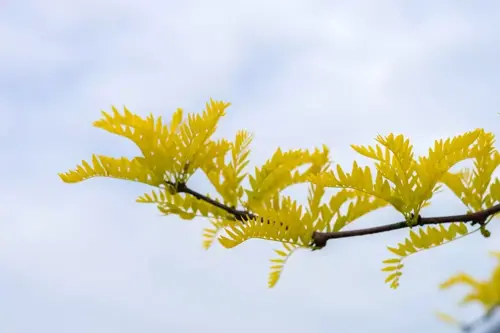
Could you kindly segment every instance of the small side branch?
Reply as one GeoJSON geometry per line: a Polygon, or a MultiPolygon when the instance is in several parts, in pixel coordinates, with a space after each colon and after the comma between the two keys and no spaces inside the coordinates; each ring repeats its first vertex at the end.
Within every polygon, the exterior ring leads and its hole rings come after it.
{"type": "Polygon", "coordinates": [[[245,221],[256,218],[256,216],[246,211],[236,209],[228,206],[207,196],[193,190],[187,187],[186,183],[175,183],[167,181],[167,184],[175,189],[177,193],[185,193],[191,195],[199,200],[204,201],[212,205],[225,211],[231,215],[235,218],[235,220],[244,222],[245,221]]]}

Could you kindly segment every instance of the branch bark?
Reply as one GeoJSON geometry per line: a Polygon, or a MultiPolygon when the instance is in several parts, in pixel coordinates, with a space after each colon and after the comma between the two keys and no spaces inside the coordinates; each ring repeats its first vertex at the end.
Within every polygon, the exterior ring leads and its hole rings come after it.
{"type": "MultiPolygon", "coordinates": [[[[351,237],[374,234],[396,230],[410,227],[405,221],[374,227],[354,230],[324,233],[320,232],[316,232],[313,237],[315,243],[319,246],[325,246],[329,239],[333,239],[351,237]]],[[[493,215],[500,212],[500,203],[489,208],[469,214],[424,218],[420,217],[417,225],[421,226],[459,222],[472,222],[472,224],[483,224],[489,216],[493,215]]]]}
{"type": "Polygon", "coordinates": [[[186,183],[175,183],[167,181],[166,184],[172,187],[179,193],[185,193],[193,196],[198,199],[206,202],[225,211],[231,215],[235,218],[235,220],[244,222],[253,219],[258,218],[257,216],[249,212],[241,210],[236,209],[223,204],[211,198],[193,190],[187,187],[186,183]]]}
{"type": "MultiPolygon", "coordinates": [[[[403,221],[380,226],[346,231],[332,232],[313,232],[313,245],[318,248],[322,248],[327,245],[328,240],[333,239],[361,236],[393,231],[410,227],[406,221],[403,221]]],[[[451,223],[458,222],[472,222],[472,224],[484,224],[487,218],[500,212],[500,203],[489,208],[469,214],[435,217],[426,217],[428,218],[419,217],[417,225],[421,226],[451,223]]],[[[225,211],[234,217],[238,221],[244,222],[259,217],[247,211],[235,209],[208,197],[191,189],[184,183],[179,183],[167,182],[167,185],[171,186],[179,193],[186,193],[217,207],[225,211]]]]}

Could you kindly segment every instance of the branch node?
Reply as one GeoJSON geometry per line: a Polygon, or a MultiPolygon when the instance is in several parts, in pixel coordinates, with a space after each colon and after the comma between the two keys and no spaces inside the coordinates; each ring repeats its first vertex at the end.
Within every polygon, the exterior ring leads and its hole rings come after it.
{"type": "Polygon", "coordinates": [[[313,250],[318,250],[323,248],[327,245],[328,237],[325,233],[313,232],[312,239],[313,237],[312,247],[313,245],[313,250]]]}
{"type": "Polygon", "coordinates": [[[410,217],[406,222],[409,228],[411,229],[416,226],[422,226],[424,225],[422,219],[421,215],[419,214],[417,217],[416,221],[415,222],[415,217],[414,213],[410,213],[410,217]]]}
{"type": "Polygon", "coordinates": [[[471,227],[477,224],[481,225],[479,226],[484,226],[486,223],[487,216],[482,215],[474,219],[472,219],[471,227]]]}

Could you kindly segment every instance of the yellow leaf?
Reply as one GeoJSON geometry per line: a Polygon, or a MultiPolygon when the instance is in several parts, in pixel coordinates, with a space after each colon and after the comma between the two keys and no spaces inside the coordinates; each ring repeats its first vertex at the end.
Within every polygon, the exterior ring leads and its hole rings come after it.
{"type": "Polygon", "coordinates": [[[437,317],[442,321],[455,326],[459,327],[461,326],[460,322],[451,316],[447,314],[440,312],[436,312],[437,317]]]}
{"type": "Polygon", "coordinates": [[[391,259],[387,259],[382,262],[385,264],[397,264],[401,262],[401,259],[399,258],[395,258],[391,259]]]}
{"type": "Polygon", "coordinates": [[[393,280],[402,275],[402,273],[400,272],[396,272],[391,274],[386,278],[385,283],[387,283],[393,280]]]}
{"type": "Polygon", "coordinates": [[[404,249],[398,248],[393,248],[388,246],[387,249],[393,253],[399,256],[404,256],[406,255],[406,251],[404,249]]]}

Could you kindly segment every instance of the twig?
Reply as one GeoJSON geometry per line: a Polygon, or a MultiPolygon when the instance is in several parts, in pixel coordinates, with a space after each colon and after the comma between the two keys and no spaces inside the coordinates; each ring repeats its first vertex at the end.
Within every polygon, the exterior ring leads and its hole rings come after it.
{"type": "MultiPolygon", "coordinates": [[[[334,239],[361,236],[386,232],[410,227],[406,221],[405,221],[374,227],[347,231],[331,232],[313,232],[313,243],[314,247],[319,248],[325,247],[329,239],[334,239]]],[[[495,214],[500,212],[500,203],[489,208],[469,214],[458,215],[437,217],[429,217],[427,218],[419,217],[417,225],[422,226],[427,225],[442,224],[458,222],[472,222],[472,224],[484,224],[487,218],[495,214]]],[[[189,194],[200,200],[202,200],[223,210],[234,216],[235,220],[243,222],[259,217],[247,211],[239,210],[235,209],[199,193],[187,187],[186,183],[177,183],[167,182],[167,185],[171,186],[179,193],[184,193],[189,194]]]]}
{"type": "Polygon", "coordinates": [[[492,306],[486,313],[468,324],[465,324],[461,326],[461,330],[466,333],[471,332],[473,328],[477,326],[477,325],[486,321],[491,317],[494,312],[500,305],[496,305],[492,306]]]}
{"type": "Polygon", "coordinates": [[[235,220],[244,222],[252,219],[257,218],[257,216],[249,212],[241,210],[236,209],[223,204],[209,197],[195,191],[187,187],[186,183],[174,183],[167,180],[167,185],[171,186],[179,193],[184,193],[189,194],[200,200],[204,201],[216,207],[221,209],[234,216],[235,220]]]}

